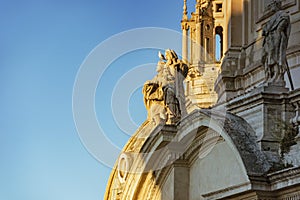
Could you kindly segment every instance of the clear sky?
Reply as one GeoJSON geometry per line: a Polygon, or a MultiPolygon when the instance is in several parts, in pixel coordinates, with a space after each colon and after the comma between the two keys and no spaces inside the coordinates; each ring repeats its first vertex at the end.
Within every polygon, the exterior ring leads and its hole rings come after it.
{"type": "MultiPolygon", "coordinates": [[[[149,1],[133,0],[74,0],[70,1],[62,0],[0,0],[0,89],[1,93],[0,100],[1,111],[0,120],[0,199],[7,200],[64,200],[68,199],[77,200],[90,200],[103,199],[106,185],[111,169],[89,154],[80,139],[73,119],[72,102],[73,87],[78,73],[83,62],[93,49],[102,42],[115,34],[135,28],[150,27],[160,27],[180,31],[180,22],[183,4],[181,0],[153,0],[149,1]]],[[[117,147],[122,148],[129,137],[120,126],[114,117],[123,118],[123,114],[112,108],[112,95],[117,95],[118,99],[123,97],[112,92],[120,80],[127,81],[121,77],[136,67],[144,64],[158,62],[157,50],[148,49],[120,56],[105,72],[98,85],[95,100],[96,115],[106,135],[117,147]]],[[[128,98],[123,100],[125,105],[114,102],[121,108],[125,108],[138,126],[145,120],[146,116],[139,88],[128,98]]],[[[145,69],[147,77],[152,77],[155,69],[151,66],[152,74],[145,69]]],[[[102,153],[109,155],[109,151],[102,153]]]]}

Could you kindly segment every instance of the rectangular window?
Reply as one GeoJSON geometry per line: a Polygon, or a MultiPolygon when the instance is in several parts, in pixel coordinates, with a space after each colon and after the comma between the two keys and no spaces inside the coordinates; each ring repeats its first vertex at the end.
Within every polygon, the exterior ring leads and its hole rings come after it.
{"type": "Polygon", "coordinates": [[[216,12],[222,12],[222,3],[217,3],[216,6],[216,12]]]}

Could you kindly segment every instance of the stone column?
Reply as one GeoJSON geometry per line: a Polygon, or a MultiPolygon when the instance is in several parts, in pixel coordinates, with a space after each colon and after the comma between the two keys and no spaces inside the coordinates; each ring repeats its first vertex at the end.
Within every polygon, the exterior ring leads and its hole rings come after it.
{"type": "Polygon", "coordinates": [[[188,36],[188,32],[189,28],[187,24],[183,24],[182,27],[182,35],[183,33],[182,38],[182,60],[186,63],[188,63],[188,45],[189,41],[188,36]]]}
{"type": "Polygon", "coordinates": [[[185,160],[177,160],[174,164],[174,170],[173,168],[174,174],[174,200],[190,199],[189,198],[189,187],[190,189],[189,182],[190,182],[189,177],[189,168],[185,160]]]}
{"type": "Polygon", "coordinates": [[[202,54],[201,49],[201,24],[199,20],[196,24],[196,41],[195,45],[196,45],[195,51],[196,49],[195,56],[195,63],[192,64],[198,64],[201,59],[201,52],[202,54]]]}

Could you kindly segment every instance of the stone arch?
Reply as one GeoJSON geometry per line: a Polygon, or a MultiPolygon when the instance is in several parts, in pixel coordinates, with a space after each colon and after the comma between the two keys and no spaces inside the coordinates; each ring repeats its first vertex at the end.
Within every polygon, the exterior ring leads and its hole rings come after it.
{"type": "MultiPolygon", "coordinates": [[[[248,190],[251,186],[249,176],[257,175],[261,175],[269,170],[270,166],[264,154],[258,149],[254,132],[248,123],[241,118],[229,113],[222,113],[210,110],[196,110],[187,116],[176,126],[160,126],[155,128],[142,143],[139,149],[135,149],[140,153],[147,153],[145,156],[137,158],[131,168],[132,173],[128,174],[126,182],[120,186],[122,192],[118,199],[138,199],[147,194],[147,199],[167,199],[162,197],[166,188],[164,185],[175,186],[172,191],[167,190],[166,194],[172,194],[173,199],[186,199],[187,195],[192,197],[193,188],[189,187],[184,190],[182,184],[191,185],[190,179],[183,181],[174,181],[183,174],[187,175],[182,177],[191,177],[190,173],[199,170],[201,173],[201,165],[199,159],[192,159],[192,154],[203,148],[210,149],[202,146],[206,143],[217,144],[217,153],[212,151],[211,155],[209,155],[204,163],[210,163],[209,159],[215,158],[217,154],[224,156],[230,155],[229,161],[225,167],[230,169],[231,163],[237,164],[239,169],[239,173],[243,175],[244,179],[233,186],[241,189],[248,190]],[[145,172],[134,173],[137,168],[144,164],[145,172]],[[201,138],[203,134],[207,134],[208,138],[201,142],[201,138]],[[180,188],[180,194],[176,194],[176,188],[180,188]],[[162,167],[157,167],[156,163],[162,163],[162,167]],[[186,147],[178,150],[176,147],[186,147]],[[197,163],[193,167],[193,163],[197,163]],[[155,154],[156,151],[160,152],[155,154]]],[[[116,168],[110,180],[111,190],[118,181],[116,168]]],[[[212,191],[221,187],[201,188],[206,191],[205,195],[215,195],[212,191]]],[[[133,149],[129,147],[135,143],[131,140],[124,150],[133,149]]],[[[136,133],[137,136],[143,134],[146,126],[136,133]]],[[[106,199],[111,195],[107,192],[106,199]]],[[[207,179],[209,179],[209,176],[201,176],[207,179]]],[[[195,183],[198,184],[200,180],[196,180],[195,183]]]]}
{"type": "Polygon", "coordinates": [[[195,127],[206,126],[216,131],[223,137],[230,147],[236,154],[236,156],[240,158],[240,160],[246,168],[247,174],[252,175],[262,174],[266,172],[270,169],[271,165],[266,161],[267,159],[264,153],[260,149],[256,142],[256,137],[255,132],[249,124],[243,119],[233,114],[226,112],[221,112],[213,110],[205,109],[197,110],[193,112],[187,117],[181,121],[181,125],[178,129],[178,138],[181,135],[185,135],[195,127]],[[252,164],[255,163],[255,166],[252,164]]]}

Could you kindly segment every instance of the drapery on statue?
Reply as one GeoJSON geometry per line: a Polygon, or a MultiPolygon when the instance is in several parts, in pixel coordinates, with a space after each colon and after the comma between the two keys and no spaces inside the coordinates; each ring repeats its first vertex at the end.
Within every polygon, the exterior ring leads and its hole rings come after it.
{"type": "Polygon", "coordinates": [[[289,34],[290,36],[291,27],[290,18],[288,14],[281,9],[281,0],[273,0],[269,6],[272,12],[274,12],[273,16],[270,19],[265,25],[263,29],[262,35],[264,36],[263,47],[263,51],[262,62],[265,68],[266,77],[265,82],[282,86],[284,86],[284,73],[287,72],[290,83],[292,90],[294,90],[291,76],[288,65],[286,57],[286,52],[288,44],[289,34]]]}
{"type": "Polygon", "coordinates": [[[180,60],[174,50],[166,49],[165,56],[159,53],[160,60],[157,65],[157,75],[151,80],[147,81],[144,85],[143,89],[144,101],[146,108],[148,111],[148,119],[155,125],[166,123],[169,124],[174,124],[178,122],[181,118],[184,103],[181,97],[184,93],[183,88],[183,79],[187,76],[188,70],[188,66],[180,60]]]}

